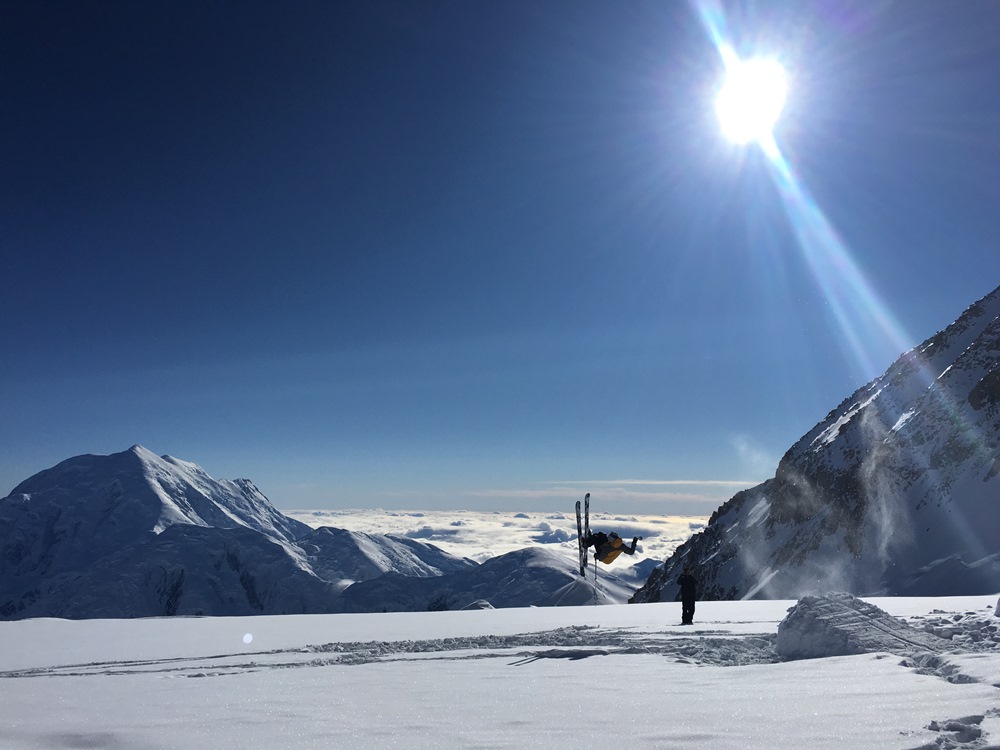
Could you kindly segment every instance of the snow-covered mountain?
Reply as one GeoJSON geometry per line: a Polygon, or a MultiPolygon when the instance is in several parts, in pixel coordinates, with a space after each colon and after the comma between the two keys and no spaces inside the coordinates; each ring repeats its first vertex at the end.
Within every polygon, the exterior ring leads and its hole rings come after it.
{"type": "Polygon", "coordinates": [[[448,610],[476,608],[484,601],[494,608],[534,606],[570,606],[624,602],[633,589],[608,572],[602,571],[597,595],[592,581],[581,578],[562,554],[539,547],[528,548],[491,558],[476,568],[463,570],[433,578],[427,577],[417,579],[396,574],[390,574],[353,584],[343,592],[344,611],[357,612],[448,610]]]}
{"type": "MultiPolygon", "coordinates": [[[[119,549],[85,567],[41,579],[34,590],[35,599],[13,614],[11,619],[43,616],[75,619],[186,615],[226,615],[329,613],[338,611],[338,586],[311,573],[308,562],[293,546],[277,545],[258,532],[243,527],[221,528],[175,523],[161,533],[119,549]]],[[[13,600],[4,592],[5,607],[13,600]]]]}
{"type": "Polygon", "coordinates": [[[357,581],[364,581],[390,573],[411,577],[433,577],[477,567],[475,562],[454,556],[429,543],[399,536],[356,532],[330,527],[310,529],[298,539],[298,545],[308,556],[316,574],[326,580],[337,581],[345,586],[357,581]]]}
{"type": "Polygon", "coordinates": [[[221,615],[339,611],[339,592],[353,582],[392,572],[414,577],[437,576],[477,566],[475,562],[448,554],[427,542],[325,528],[315,530],[280,513],[249,480],[214,480],[199,466],[167,456],[160,458],[139,445],[110,456],[85,455],[70,459],[25,481],[0,502],[0,617],[8,619],[43,616],[83,617],[125,617],[188,614],[221,615]]]}
{"type": "Polygon", "coordinates": [[[795,444],[781,460],[774,478],[734,496],[714,513],[706,529],[681,546],[632,598],[638,603],[674,599],[678,574],[685,564],[694,567],[703,599],[788,598],[834,590],[865,594],[936,595],[990,593],[1000,590],[1000,292],[999,288],[968,308],[957,321],[898,359],[885,374],[855,392],[795,444]]]}

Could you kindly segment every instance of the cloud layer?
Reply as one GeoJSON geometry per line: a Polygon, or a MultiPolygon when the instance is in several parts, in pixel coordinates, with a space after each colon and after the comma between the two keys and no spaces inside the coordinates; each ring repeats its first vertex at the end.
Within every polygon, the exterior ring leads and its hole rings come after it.
{"type": "MultiPolygon", "coordinates": [[[[288,515],[313,527],[330,526],[357,532],[391,534],[428,541],[450,553],[480,561],[532,545],[542,545],[565,552],[569,564],[575,564],[577,550],[575,514],[562,512],[408,511],[365,509],[361,510],[320,510],[286,511],[288,515]]],[[[660,516],[591,512],[591,529],[607,532],[614,531],[628,541],[634,536],[643,536],[632,564],[650,558],[661,562],[681,543],[705,525],[708,516],[660,516]]],[[[628,567],[625,563],[615,563],[620,568],[628,567]]]]}

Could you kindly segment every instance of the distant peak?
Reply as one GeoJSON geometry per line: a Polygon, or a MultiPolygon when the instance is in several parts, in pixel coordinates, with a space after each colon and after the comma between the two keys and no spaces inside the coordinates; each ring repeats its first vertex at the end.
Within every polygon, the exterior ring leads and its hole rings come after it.
{"type": "Polygon", "coordinates": [[[138,444],[135,444],[125,452],[133,454],[140,458],[148,460],[149,459],[154,459],[159,458],[154,453],[143,446],[138,444]]]}

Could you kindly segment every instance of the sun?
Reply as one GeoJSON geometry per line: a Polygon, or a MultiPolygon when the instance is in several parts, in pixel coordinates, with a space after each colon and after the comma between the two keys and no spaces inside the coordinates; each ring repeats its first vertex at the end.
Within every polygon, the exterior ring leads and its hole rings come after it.
{"type": "Polygon", "coordinates": [[[717,95],[716,102],[716,111],[723,134],[729,140],[738,144],[757,143],[769,137],[781,114],[787,96],[788,82],[784,68],[775,60],[767,58],[751,58],[743,61],[733,58],[727,66],[727,76],[717,95]]]}

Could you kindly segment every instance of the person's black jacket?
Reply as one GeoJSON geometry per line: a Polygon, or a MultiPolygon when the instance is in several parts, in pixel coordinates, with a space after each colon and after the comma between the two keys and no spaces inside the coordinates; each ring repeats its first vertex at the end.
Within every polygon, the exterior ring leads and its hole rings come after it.
{"type": "Polygon", "coordinates": [[[680,587],[681,598],[685,600],[694,600],[696,596],[697,579],[689,573],[682,573],[676,581],[680,587]]]}

